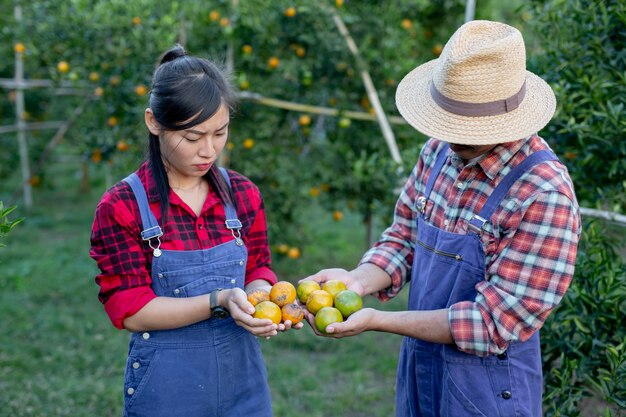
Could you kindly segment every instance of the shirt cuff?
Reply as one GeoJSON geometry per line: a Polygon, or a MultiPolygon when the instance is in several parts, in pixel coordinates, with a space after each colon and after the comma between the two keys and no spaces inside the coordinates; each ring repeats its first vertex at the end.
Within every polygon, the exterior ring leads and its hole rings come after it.
{"type": "Polygon", "coordinates": [[[391,285],[388,287],[376,293],[370,294],[383,302],[388,301],[398,295],[404,285],[405,281],[403,277],[407,271],[403,267],[401,257],[394,257],[393,254],[376,247],[366,252],[359,263],[359,265],[370,263],[385,271],[391,278],[391,285]]]}
{"type": "Polygon", "coordinates": [[[479,356],[486,356],[492,354],[498,354],[504,352],[508,346],[501,347],[497,346],[491,339],[482,313],[480,309],[476,307],[475,303],[470,301],[463,301],[450,306],[448,314],[450,330],[454,341],[457,347],[463,352],[479,356]]]}
{"type": "Polygon", "coordinates": [[[246,275],[245,280],[245,285],[246,285],[255,280],[262,279],[268,281],[271,285],[275,284],[278,280],[274,272],[268,267],[262,266],[252,271],[246,275]]]}
{"type": "Polygon", "coordinates": [[[105,310],[114,326],[121,330],[125,329],[123,322],[126,318],[134,315],[153,299],[157,297],[153,290],[148,286],[141,286],[117,292],[108,300],[104,306],[105,310]]]}

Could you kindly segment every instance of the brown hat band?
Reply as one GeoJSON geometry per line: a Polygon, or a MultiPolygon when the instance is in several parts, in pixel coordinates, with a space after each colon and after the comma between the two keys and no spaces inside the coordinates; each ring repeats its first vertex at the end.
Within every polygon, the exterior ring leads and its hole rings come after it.
{"type": "Polygon", "coordinates": [[[526,89],[526,82],[523,83],[521,89],[515,94],[503,100],[499,100],[491,102],[481,103],[472,103],[459,101],[452,99],[446,97],[438,91],[434,84],[431,81],[430,89],[430,93],[434,101],[442,108],[447,111],[458,115],[465,116],[475,117],[500,115],[514,110],[519,107],[524,98],[526,89]]]}

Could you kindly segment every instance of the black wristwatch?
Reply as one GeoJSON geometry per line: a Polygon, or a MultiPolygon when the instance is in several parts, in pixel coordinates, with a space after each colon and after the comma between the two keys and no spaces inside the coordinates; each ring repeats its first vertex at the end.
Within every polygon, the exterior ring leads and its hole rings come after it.
{"type": "Polygon", "coordinates": [[[211,318],[219,319],[223,319],[229,317],[230,315],[227,309],[219,305],[218,304],[218,293],[223,289],[218,289],[210,292],[210,300],[211,318]]]}

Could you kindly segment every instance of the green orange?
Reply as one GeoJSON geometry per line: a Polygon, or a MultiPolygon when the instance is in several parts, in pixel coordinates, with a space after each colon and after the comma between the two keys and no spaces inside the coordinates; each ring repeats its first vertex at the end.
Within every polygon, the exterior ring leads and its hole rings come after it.
{"type": "Polygon", "coordinates": [[[328,325],[339,322],[343,322],[343,317],[340,311],[333,307],[323,307],[315,314],[315,318],[314,322],[316,327],[319,332],[326,334],[326,329],[328,325]]]}
{"type": "Polygon", "coordinates": [[[349,290],[344,290],[337,294],[334,300],[334,307],[338,309],[341,313],[346,320],[351,314],[361,309],[363,304],[362,299],[355,291],[349,290]]]}

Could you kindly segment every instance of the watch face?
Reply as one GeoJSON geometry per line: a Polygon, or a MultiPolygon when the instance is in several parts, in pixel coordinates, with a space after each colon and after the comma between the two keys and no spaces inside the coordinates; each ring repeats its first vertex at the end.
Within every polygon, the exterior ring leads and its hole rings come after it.
{"type": "Polygon", "coordinates": [[[229,317],[229,314],[227,310],[222,307],[215,307],[211,312],[211,318],[219,319],[223,319],[229,317]]]}

